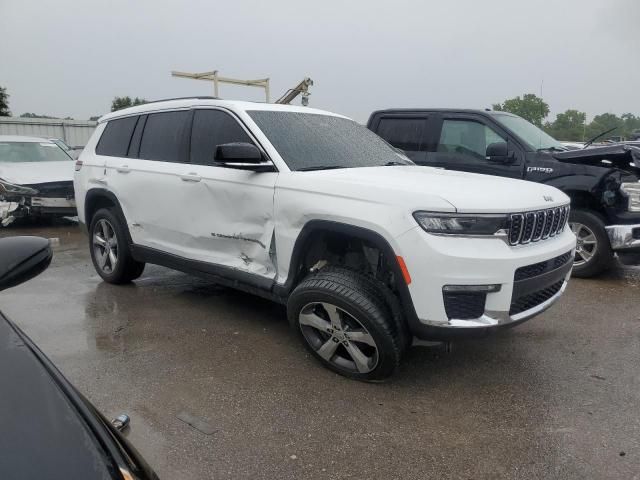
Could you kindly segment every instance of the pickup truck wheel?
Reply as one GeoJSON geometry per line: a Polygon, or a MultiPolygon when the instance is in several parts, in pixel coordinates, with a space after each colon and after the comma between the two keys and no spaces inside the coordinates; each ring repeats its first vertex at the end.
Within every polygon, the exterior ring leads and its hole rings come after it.
{"type": "Polygon", "coordinates": [[[90,229],[90,249],[92,261],[97,272],[107,283],[120,284],[127,283],[139,277],[143,272],[145,264],[134,260],[131,255],[127,244],[125,231],[122,223],[114,211],[105,208],[97,211],[92,219],[90,229]]]}
{"type": "Polygon", "coordinates": [[[586,278],[594,276],[606,270],[612,265],[613,259],[613,254],[603,220],[597,213],[585,210],[578,210],[571,210],[569,224],[577,239],[576,251],[574,261],[573,272],[573,276],[577,277],[586,278]]]}
{"type": "Polygon", "coordinates": [[[391,376],[399,364],[402,353],[402,341],[393,319],[391,309],[383,300],[384,296],[375,294],[364,277],[358,273],[347,269],[329,267],[307,277],[297,286],[290,296],[287,304],[289,320],[300,334],[307,349],[328,368],[344,376],[359,380],[372,382],[384,380],[391,376]]]}

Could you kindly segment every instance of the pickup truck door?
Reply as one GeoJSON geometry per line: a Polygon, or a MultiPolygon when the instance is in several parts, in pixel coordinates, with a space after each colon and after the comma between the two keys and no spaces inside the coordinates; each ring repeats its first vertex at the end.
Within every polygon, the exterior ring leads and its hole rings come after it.
{"type": "Polygon", "coordinates": [[[471,114],[443,113],[437,115],[435,121],[430,124],[436,139],[435,148],[427,153],[426,165],[454,170],[516,178],[523,178],[524,155],[517,145],[509,138],[508,134],[497,125],[490,124],[483,116],[471,114]],[[486,150],[489,145],[498,142],[506,142],[510,160],[506,161],[492,161],[486,155],[486,150]]]}
{"type": "Polygon", "coordinates": [[[185,257],[209,264],[214,270],[219,267],[221,275],[225,276],[232,270],[246,281],[262,287],[269,287],[275,277],[276,271],[273,261],[274,254],[272,243],[274,232],[273,203],[277,171],[263,172],[236,169],[215,164],[214,157],[217,145],[235,142],[248,142],[260,147],[244,125],[230,112],[217,108],[200,108],[194,110],[190,139],[190,162],[183,165],[183,171],[180,176],[183,190],[182,203],[182,252],[185,257]]]}

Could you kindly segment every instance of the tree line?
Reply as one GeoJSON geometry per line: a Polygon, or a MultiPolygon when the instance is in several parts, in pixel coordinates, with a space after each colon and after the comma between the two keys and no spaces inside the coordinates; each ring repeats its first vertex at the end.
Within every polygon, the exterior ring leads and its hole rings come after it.
{"type": "Polygon", "coordinates": [[[571,141],[585,141],[603,132],[614,129],[603,138],[618,137],[629,139],[640,139],[640,117],[630,113],[625,113],[620,116],[610,113],[597,114],[590,122],[586,122],[586,113],[575,109],[570,109],[556,115],[555,120],[551,121],[546,120],[549,114],[549,105],[541,98],[531,93],[503,101],[505,102],[492,105],[493,110],[510,112],[520,116],[541,128],[558,140],[571,141]]]}
{"type": "MultiPolygon", "coordinates": [[[[555,121],[546,120],[549,114],[549,105],[541,98],[533,94],[529,93],[514,98],[508,99],[501,103],[492,104],[493,110],[510,112],[520,116],[541,128],[558,140],[571,141],[585,141],[609,129],[615,129],[605,138],[614,137],[622,137],[626,139],[640,139],[640,117],[630,113],[625,113],[620,116],[612,113],[605,113],[597,115],[589,122],[586,121],[586,113],[575,109],[570,109],[556,115],[555,121]]],[[[144,98],[124,96],[113,98],[111,106],[111,112],[148,102],[144,98]]],[[[0,87],[0,116],[11,116],[6,88],[0,87]]],[[[46,115],[31,113],[24,113],[20,117],[35,118],[59,118],[46,115]]],[[[100,116],[94,116],[89,120],[97,120],[100,116]]]]}

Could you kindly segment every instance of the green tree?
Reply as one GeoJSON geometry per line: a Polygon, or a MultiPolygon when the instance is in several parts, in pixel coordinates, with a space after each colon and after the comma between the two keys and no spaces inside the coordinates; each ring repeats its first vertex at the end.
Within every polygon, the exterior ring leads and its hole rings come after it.
{"type": "Polygon", "coordinates": [[[586,124],[586,113],[571,109],[557,115],[555,121],[551,123],[546,123],[544,128],[550,135],[559,140],[574,141],[580,141],[584,140],[586,124]]]}
{"type": "Polygon", "coordinates": [[[112,112],[126,108],[147,103],[146,99],[136,97],[132,100],[128,95],[124,97],[115,97],[112,102],[111,110],[112,112]]]}
{"type": "Polygon", "coordinates": [[[604,140],[612,136],[624,135],[624,120],[616,115],[611,113],[606,113],[595,116],[586,129],[586,139],[591,138],[609,129],[615,128],[616,129],[597,140],[604,140]]]}
{"type": "Polygon", "coordinates": [[[538,97],[534,94],[530,93],[510,99],[506,100],[501,104],[493,104],[493,110],[510,112],[519,116],[542,128],[544,119],[549,115],[549,106],[542,98],[538,97]]]}
{"type": "Polygon", "coordinates": [[[9,96],[6,92],[6,88],[0,87],[0,116],[11,116],[11,113],[9,109],[9,105],[8,100],[9,96]]]}
{"type": "Polygon", "coordinates": [[[20,115],[21,118],[35,118],[54,119],[58,119],[59,117],[52,116],[48,115],[38,114],[27,112],[20,115]]]}

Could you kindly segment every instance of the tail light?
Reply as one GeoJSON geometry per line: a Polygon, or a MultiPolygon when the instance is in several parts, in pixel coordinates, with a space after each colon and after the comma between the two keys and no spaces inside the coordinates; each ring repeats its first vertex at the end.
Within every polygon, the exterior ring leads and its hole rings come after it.
{"type": "Polygon", "coordinates": [[[75,170],[76,172],[81,170],[82,166],[83,166],[83,162],[82,161],[78,159],[75,163],[75,170]]]}

